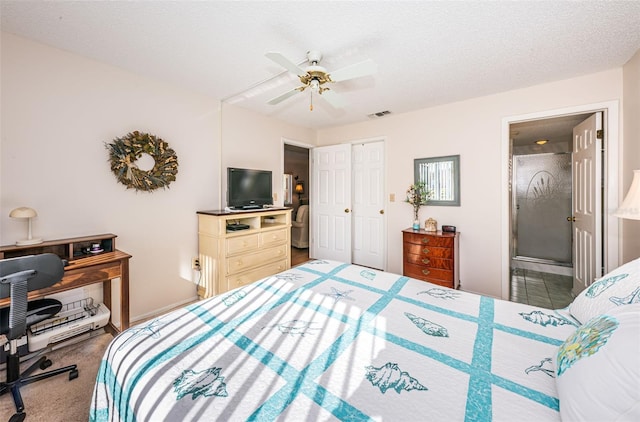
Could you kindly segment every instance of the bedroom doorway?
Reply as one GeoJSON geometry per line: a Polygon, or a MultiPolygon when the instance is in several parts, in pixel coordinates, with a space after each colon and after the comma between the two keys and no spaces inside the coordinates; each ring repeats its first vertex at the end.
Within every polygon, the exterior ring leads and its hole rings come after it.
{"type": "Polygon", "coordinates": [[[284,206],[292,208],[291,251],[291,267],[309,261],[309,214],[310,210],[309,203],[309,198],[311,186],[309,168],[309,155],[310,147],[284,139],[283,146],[283,200],[284,206]]]}
{"type": "MultiPolygon", "coordinates": [[[[572,301],[573,297],[605,271],[605,263],[607,216],[604,212],[606,200],[613,200],[610,191],[617,182],[609,179],[604,163],[611,163],[617,155],[617,126],[609,143],[610,151],[604,149],[603,113],[607,108],[580,113],[560,113],[535,119],[515,119],[509,122],[509,246],[509,274],[506,298],[503,289],[503,298],[549,308],[562,308],[572,301]]],[[[617,255],[617,248],[608,248],[609,255],[617,255]]]]}

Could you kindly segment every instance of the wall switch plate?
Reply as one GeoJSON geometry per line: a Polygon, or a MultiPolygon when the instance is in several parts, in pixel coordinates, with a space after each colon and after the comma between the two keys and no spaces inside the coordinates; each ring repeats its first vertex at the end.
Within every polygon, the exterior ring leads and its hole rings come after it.
{"type": "Polygon", "coordinates": [[[389,201],[391,202],[395,202],[395,193],[391,193],[389,196],[389,201]]]}

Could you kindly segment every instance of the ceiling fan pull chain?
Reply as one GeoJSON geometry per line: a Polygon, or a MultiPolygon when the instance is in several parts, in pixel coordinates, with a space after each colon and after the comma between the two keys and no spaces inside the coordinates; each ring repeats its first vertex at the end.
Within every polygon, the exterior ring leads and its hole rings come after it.
{"type": "Polygon", "coordinates": [[[310,93],[310,111],[313,111],[313,90],[311,90],[310,93]]]}

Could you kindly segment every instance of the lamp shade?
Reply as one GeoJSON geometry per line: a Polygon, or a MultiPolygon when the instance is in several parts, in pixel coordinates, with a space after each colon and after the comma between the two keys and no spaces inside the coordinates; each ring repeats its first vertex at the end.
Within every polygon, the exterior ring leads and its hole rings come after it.
{"type": "Polygon", "coordinates": [[[21,207],[14,209],[10,212],[9,216],[12,218],[32,218],[37,216],[37,212],[33,209],[28,207],[21,207]]]}
{"type": "Polygon", "coordinates": [[[634,170],[634,176],[629,190],[621,205],[620,206],[613,215],[617,217],[629,219],[640,220],[640,170],[634,170]]]}
{"type": "Polygon", "coordinates": [[[298,193],[304,193],[304,187],[302,183],[303,182],[298,182],[295,186],[295,192],[298,193]]]}

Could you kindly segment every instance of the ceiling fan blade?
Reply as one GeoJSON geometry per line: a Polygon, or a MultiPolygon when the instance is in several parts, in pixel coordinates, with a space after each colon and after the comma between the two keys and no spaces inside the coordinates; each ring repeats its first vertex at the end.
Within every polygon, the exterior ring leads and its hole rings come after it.
{"type": "Polygon", "coordinates": [[[367,60],[347,66],[330,73],[329,75],[330,79],[334,82],[338,82],[361,77],[366,76],[373,74],[377,71],[377,66],[375,62],[371,59],[367,59],[367,60]]]}
{"type": "Polygon", "coordinates": [[[280,53],[276,52],[269,52],[265,54],[265,56],[281,66],[285,68],[291,72],[299,76],[302,76],[306,74],[306,71],[301,68],[280,53]]]}
{"type": "Polygon", "coordinates": [[[321,96],[331,105],[335,108],[343,108],[347,104],[343,97],[338,94],[334,91],[328,88],[327,88],[322,91],[321,96]]]}
{"type": "Polygon", "coordinates": [[[283,101],[299,92],[302,92],[303,89],[300,89],[300,86],[299,88],[295,88],[290,91],[284,93],[268,101],[268,104],[273,105],[277,104],[283,101]]]}

